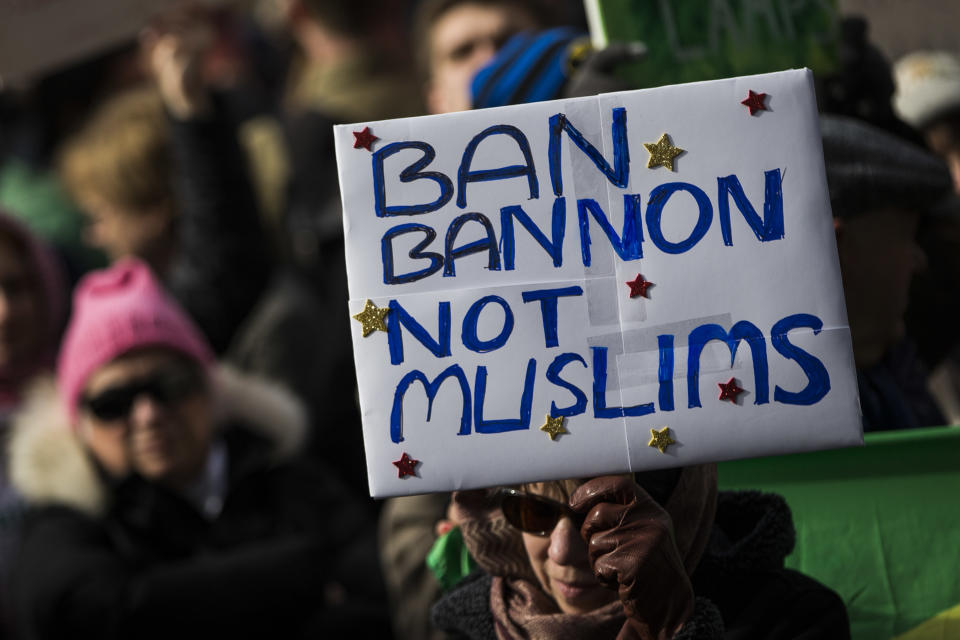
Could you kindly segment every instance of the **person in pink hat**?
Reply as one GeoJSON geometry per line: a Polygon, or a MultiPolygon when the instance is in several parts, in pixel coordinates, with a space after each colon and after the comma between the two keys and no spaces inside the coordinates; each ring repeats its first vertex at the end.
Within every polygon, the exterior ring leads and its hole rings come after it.
{"type": "Polygon", "coordinates": [[[286,393],[216,367],[207,342],[179,305],[164,292],[145,263],[130,259],[84,277],[75,290],[72,314],[58,356],[55,387],[38,391],[15,421],[10,451],[11,479],[29,504],[14,582],[16,597],[15,619],[23,638],[94,637],[98,638],[165,637],[187,633],[236,638],[272,636],[292,639],[322,630],[387,625],[380,585],[359,578],[376,559],[374,528],[366,513],[350,508],[339,486],[320,469],[303,467],[297,460],[305,429],[304,410],[286,393]]]}

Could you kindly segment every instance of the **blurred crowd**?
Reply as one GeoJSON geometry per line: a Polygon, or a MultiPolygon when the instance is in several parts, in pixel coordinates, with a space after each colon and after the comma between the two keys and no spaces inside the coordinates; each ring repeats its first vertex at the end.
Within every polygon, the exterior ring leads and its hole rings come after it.
{"type": "MultiPolygon", "coordinates": [[[[154,17],[129,43],[0,90],[0,430],[5,445],[0,468],[0,637],[30,638],[264,637],[493,638],[842,638],[849,634],[842,602],[830,589],[782,566],[792,546],[789,509],[775,496],[717,494],[715,466],[374,502],[368,495],[350,333],[341,212],[332,125],[628,90],[617,66],[643,61],[643,43],[616,43],[593,51],[579,3],[532,0],[367,0],[263,0],[243,9],[228,3],[180,5],[154,17]],[[456,580],[426,563],[431,550],[470,560],[456,580]]],[[[867,21],[848,17],[840,26],[839,69],[816,79],[826,168],[865,428],[874,431],[960,424],[960,346],[955,336],[960,265],[960,53],[917,51],[892,64],[870,43],[867,21]]]]}

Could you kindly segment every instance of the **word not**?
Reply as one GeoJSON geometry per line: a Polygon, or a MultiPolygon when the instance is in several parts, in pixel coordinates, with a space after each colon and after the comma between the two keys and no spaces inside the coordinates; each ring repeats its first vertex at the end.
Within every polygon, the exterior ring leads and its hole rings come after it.
{"type": "MultiPolygon", "coordinates": [[[[452,364],[431,380],[422,370],[414,369],[403,375],[395,389],[390,420],[390,437],[395,444],[403,441],[403,400],[412,385],[418,382],[424,389],[428,402],[426,420],[430,420],[434,399],[445,382],[452,379],[458,384],[462,399],[462,410],[458,436],[476,433],[498,433],[530,429],[533,397],[539,366],[536,358],[528,358],[523,377],[518,418],[488,419],[484,413],[488,368],[482,365],[476,367],[472,388],[466,373],[459,364],[452,364]]],[[[702,407],[699,386],[700,359],[705,346],[714,339],[726,343],[730,351],[732,367],[740,342],[747,342],[753,362],[755,405],[770,403],[770,387],[766,337],[759,327],[742,319],[728,330],[717,324],[702,324],[688,334],[687,405],[690,409],[702,407]]],[[[561,407],[551,400],[550,415],[555,417],[580,415],[587,411],[588,397],[583,390],[562,376],[564,369],[573,362],[593,370],[592,403],[594,418],[603,419],[644,416],[656,412],[654,401],[622,407],[607,406],[606,389],[608,355],[606,347],[591,347],[591,366],[579,352],[564,352],[555,356],[544,372],[547,382],[573,395],[573,404],[561,407]]],[[[771,346],[781,356],[797,363],[807,377],[807,385],[799,391],[790,391],[774,385],[773,401],[790,405],[811,405],[824,398],[830,388],[829,373],[818,358],[790,342],[788,335],[791,330],[809,328],[816,336],[822,330],[823,322],[812,314],[792,314],[776,322],[769,333],[771,346]]],[[[481,354],[505,347],[514,327],[514,316],[509,304],[500,296],[488,295],[474,302],[465,314],[461,329],[461,342],[469,349],[481,354]],[[503,311],[503,324],[495,337],[483,341],[477,335],[478,319],[488,305],[495,305],[503,311]]],[[[437,336],[433,336],[396,301],[392,300],[388,336],[391,364],[398,365],[404,362],[403,329],[438,358],[451,357],[451,310],[449,301],[438,302],[437,336]]],[[[558,347],[558,299],[583,294],[579,286],[522,292],[523,303],[539,302],[546,348],[558,347]]],[[[661,412],[674,411],[674,335],[658,335],[659,366],[657,404],[661,412]]]]}

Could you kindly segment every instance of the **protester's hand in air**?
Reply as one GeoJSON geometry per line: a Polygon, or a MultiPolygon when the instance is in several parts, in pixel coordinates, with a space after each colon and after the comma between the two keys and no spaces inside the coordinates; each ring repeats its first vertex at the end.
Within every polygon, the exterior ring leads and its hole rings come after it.
{"type": "Polygon", "coordinates": [[[204,58],[214,45],[216,32],[209,13],[200,7],[188,6],[175,9],[155,19],[140,34],[140,44],[145,62],[154,79],[166,107],[175,118],[188,119],[205,113],[210,109],[209,96],[204,76],[204,58]]]}
{"type": "Polygon", "coordinates": [[[630,476],[606,476],[589,480],[575,491],[569,500],[571,508],[586,515],[580,532],[587,544],[590,561],[595,574],[601,583],[617,591],[627,613],[629,629],[645,640],[672,637],[692,613],[694,602],[694,593],[675,540],[671,518],[630,476]]]}

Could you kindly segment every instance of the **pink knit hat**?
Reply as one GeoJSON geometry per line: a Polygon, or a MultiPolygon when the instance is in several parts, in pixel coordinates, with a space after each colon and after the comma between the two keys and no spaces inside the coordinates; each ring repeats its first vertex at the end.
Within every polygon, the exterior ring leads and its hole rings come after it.
{"type": "Polygon", "coordinates": [[[195,360],[205,368],[213,362],[213,355],[204,337],[178,304],[163,291],[146,265],[135,259],[125,259],[106,269],[88,274],[77,285],[73,299],[73,310],[60,350],[57,367],[58,387],[61,399],[70,416],[71,423],[75,423],[79,397],[90,375],[101,366],[122,354],[140,347],[163,346],[176,350],[195,360]]]}

